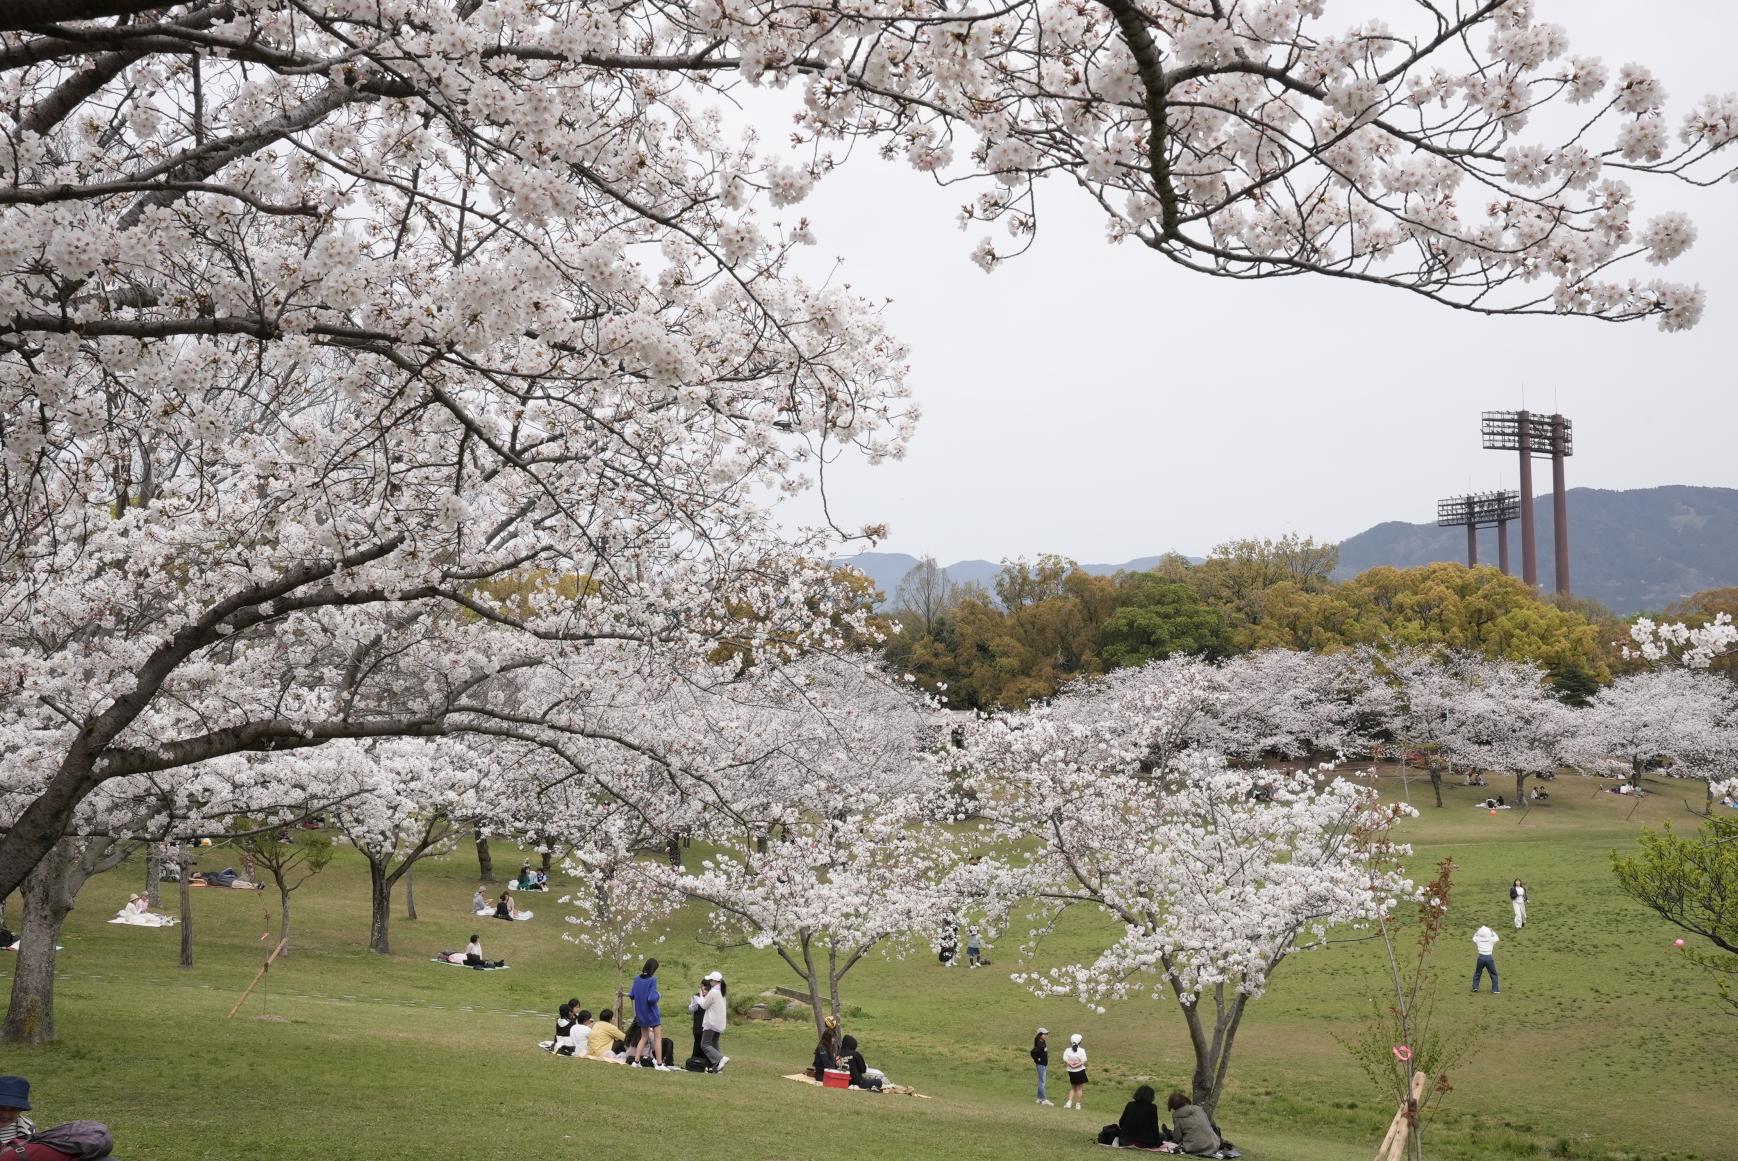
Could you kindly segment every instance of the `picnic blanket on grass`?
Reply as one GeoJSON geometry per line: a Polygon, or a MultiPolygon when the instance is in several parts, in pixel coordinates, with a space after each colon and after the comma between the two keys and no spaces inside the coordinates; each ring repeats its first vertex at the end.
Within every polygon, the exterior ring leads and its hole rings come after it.
{"type": "Polygon", "coordinates": [[[492,964],[487,966],[471,965],[462,962],[456,962],[437,956],[432,958],[432,962],[445,965],[484,971],[507,970],[509,965],[505,963],[492,964]]]}
{"type": "MultiPolygon", "coordinates": [[[[514,918],[519,921],[527,921],[533,918],[533,912],[528,910],[520,910],[514,918]]],[[[497,918],[495,910],[492,908],[483,910],[479,910],[474,913],[477,917],[497,918]]]]}
{"type": "MultiPolygon", "coordinates": [[[[857,1088],[851,1088],[833,1091],[879,1092],[885,1094],[912,1096],[921,1099],[931,1099],[930,1095],[920,1093],[909,1086],[890,1084],[885,1084],[881,1090],[872,1090],[857,1088]]],[[[814,1087],[826,1087],[820,1082],[805,1073],[784,1075],[783,1079],[804,1083],[814,1087]]]]}

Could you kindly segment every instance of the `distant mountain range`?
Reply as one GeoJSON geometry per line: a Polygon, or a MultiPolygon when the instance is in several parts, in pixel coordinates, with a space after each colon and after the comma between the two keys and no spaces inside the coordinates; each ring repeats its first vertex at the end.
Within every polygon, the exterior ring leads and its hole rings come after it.
{"type": "MultiPolygon", "coordinates": [[[[848,564],[862,571],[872,579],[887,601],[891,601],[902,578],[919,563],[918,558],[902,553],[867,552],[842,559],[837,563],[848,564]]],[[[943,571],[955,584],[976,583],[989,590],[1002,565],[987,560],[976,559],[957,562],[944,567],[943,571]]],[[[1095,575],[1112,575],[1120,571],[1148,571],[1159,563],[1161,555],[1141,557],[1121,564],[1081,564],[1082,570],[1095,575]]],[[[1200,558],[1191,557],[1191,562],[1199,564],[1200,558]]]]}
{"type": "MultiPolygon", "coordinates": [[[[1573,593],[1600,601],[1622,615],[1659,608],[1701,590],[1738,584],[1738,489],[1684,486],[1666,486],[1622,491],[1572,487],[1567,494],[1570,534],[1570,564],[1573,593]]],[[[1342,542],[1338,577],[1344,579],[1377,565],[1411,567],[1439,561],[1465,562],[1465,532],[1459,528],[1391,521],[1375,526],[1342,542]]],[[[887,599],[892,598],[902,577],[919,561],[909,554],[869,552],[841,560],[867,573],[887,599]]],[[[1544,590],[1554,588],[1552,496],[1548,493],[1535,498],[1538,579],[1544,590]]],[[[987,560],[965,560],[946,566],[945,573],[957,583],[974,582],[990,587],[1001,565],[987,560]]],[[[1101,575],[1152,569],[1161,557],[1146,556],[1118,564],[1084,564],[1085,572],[1101,575]]],[[[1479,537],[1480,563],[1498,563],[1495,529],[1483,529],[1479,537]]],[[[1509,530],[1512,573],[1522,571],[1519,520],[1509,530]]]]}
{"type": "MultiPolygon", "coordinates": [[[[1738,584],[1738,489],[1683,486],[1667,486],[1623,491],[1571,487],[1567,493],[1570,574],[1573,594],[1598,600],[1620,614],[1659,609],[1696,591],[1738,584]]],[[[1394,521],[1380,524],[1342,542],[1338,577],[1343,579],[1378,565],[1410,567],[1437,561],[1465,561],[1465,529],[1394,521]]],[[[1552,496],[1535,496],[1537,580],[1547,590],[1555,587],[1552,496]]],[[[1495,565],[1498,559],[1495,529],[1482,529],[1479,536],[1479,562],[1495,565]]],[[[1520,527],[1517,519],[1509,529],[1512,573],[1521,573],[1520,527]]]]}

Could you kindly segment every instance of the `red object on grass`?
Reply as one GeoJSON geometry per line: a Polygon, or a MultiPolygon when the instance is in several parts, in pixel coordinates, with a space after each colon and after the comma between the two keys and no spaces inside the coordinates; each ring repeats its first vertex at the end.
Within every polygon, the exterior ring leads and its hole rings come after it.
{"type": "Polygon", "coordinates": [[[849,1087],[850,1075],[849,1071],[828,1069],[823,1074],[823,1087],[842,1089],[849,1087]]]}

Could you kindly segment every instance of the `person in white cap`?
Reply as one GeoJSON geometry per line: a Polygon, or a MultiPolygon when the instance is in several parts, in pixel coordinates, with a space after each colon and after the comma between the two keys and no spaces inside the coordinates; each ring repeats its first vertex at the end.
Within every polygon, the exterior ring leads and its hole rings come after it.
{"type": "Polygon", "coordinates": [[[1472,937],[1478,956],[1472,983],[1472,993],[1479,992],[1482,975],[1488,970],[1492,985],[1491,992],[1496,995],[1500,990],[1498,974],[1494,959],[1494,949],[1500,938],[1487,924],[1479,928],[1472,937]]]}
{"type": "Polygon", "coordinates": [[[1047,1038],[1049,1029],[1040,1026],[1036,1032],[1030,1056],[1035,1065],[1037,1074],[1036,1103],[1041,1106],[1053,1106],[1053,1102],[1047,1098],[1046,1085],[1048,1058],[1047,1038]]]}
{"type": "Polygon", "coordinates": [[[1080,1033],[1071,1034],[1069,1046],[1064,1052],[1063,1061],[1068,1073],[1070,1092],[1064,1107],[1074,1109],[1082,1109],[1084,1088],[1088,1081],[1087,1068],[1087,1054],[1082,1042],[1083,1038],[1080,1033]]]}
{"type": "Polygon", "coordinates": [[[722,973],[713,970],[702,979],[702,994],[698,997],[702,1016],[702,1030],[701,1049],[712,1073],[721,1073],[730,1058],[719,1050],[719,1038],[727,1027],[727,988],[722,973]]]}

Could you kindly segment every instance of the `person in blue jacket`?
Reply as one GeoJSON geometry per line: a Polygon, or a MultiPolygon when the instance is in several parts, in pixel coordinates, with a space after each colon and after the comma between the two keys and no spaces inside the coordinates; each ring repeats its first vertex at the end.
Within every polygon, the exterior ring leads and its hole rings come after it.
{"type": "Polygon", "coordinates": [[[659,965],[656,958],[647,959],[640,975],[633,982],[628,993],[634,1004],[634,1018],[641,1028],[641,1039],[632,1051],[642,1068],[649,1063],[658,1070],[667,1070],[660,1056],[662,1043],[660,1003],[661,998],[656,973],[659,965]]]}

